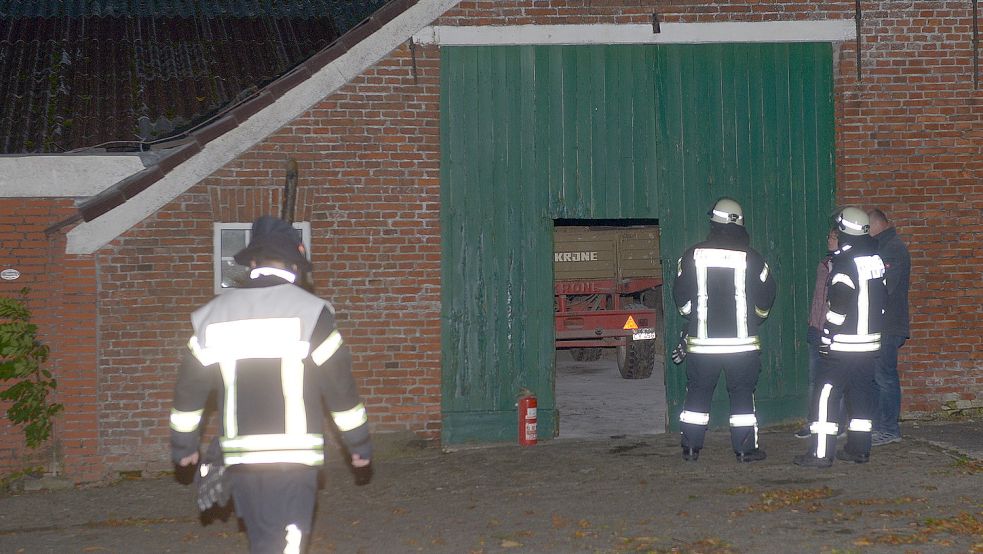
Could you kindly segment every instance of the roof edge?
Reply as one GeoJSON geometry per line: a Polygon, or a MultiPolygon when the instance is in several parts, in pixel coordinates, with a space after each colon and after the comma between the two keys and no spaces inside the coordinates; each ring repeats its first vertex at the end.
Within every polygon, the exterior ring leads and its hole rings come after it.
{"type": "Polygon", "coordinates": [[[461,0],[395,0],[296,69],[263,88],[259,93],[226,113],[223,117],[193,133],[194,142],[172,154],[184,159],[176,161],[164,158],[159,164],[115,184],[99,198],[93,198],[80,209],[85,221],[68,232],[66,250],[70,254],[92,254],[285,125],[352,80],[457,4],[461,0]],[[321,64],[316,70],[312,62],[321,64]]]}
{"type": "Polygon", "coordinates": [[[134,153],[121,154],[39,154],[0,156],[0,198],[23,197],[64,197],[73,198],[97,195],[121,180],[141,171],[146,167],[144,156],[134,153]]]}

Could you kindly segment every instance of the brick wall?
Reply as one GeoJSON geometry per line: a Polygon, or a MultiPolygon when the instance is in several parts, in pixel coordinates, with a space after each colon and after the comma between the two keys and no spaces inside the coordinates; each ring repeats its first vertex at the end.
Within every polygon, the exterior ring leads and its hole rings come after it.
{"type": "MultiPolygon", "coordinates": [[[[212,295],[212,222],[248,221],[279,209],[287,158],[298,160],[298,220],[311,221],[317,290],[336,305],[343,331],[355,355],[355,371],[366,398],[375,431],[410,431],[430,440],[440,436],[439,49],[404,45],[364,74],[128,232],[91,258],[62,260],[62,324],[52,320],[52,329],[70,330],[72,355],[59,357],[62,401],[71,406],[60,429],[67,466],[106,464],[96,471],[167,468],[166,420],[179,354],[189,333],[188,314],[212,295]],[[100,358],[96,364],[93,331],[98,320],[100,358]],[[97,273],[100,285],[96,312],[92,277],[97,273]]],[[[981,347],[980,216],[983,202],[983,114],[980,91],[973,89],[970,2],[903,2],[863,1],[862,80],[856,80],[856,42],[835,47],[838,195],[841,201],[885,208],[909,243],[913,258],[912,338],[902,351],[903,412],[912,417],[940,411],[947,405],[983,406],[981,347]]],[[[655,8],[662,22],[748,21],[853,18],[855,3],[807,1],[768,2],[487,0],[462,2],[436,23],[450,25],[493,24],[648,23],[655,8]]],[[[0,456],[19,453],[18,446],[0,442],[0,456]]],[[[4,207],[0,214],[20,213],[27,204],[4,207]]],[[[56,202],[52,210],[67,211],[68,204],[56,202]]],[[[48,215],[38,229],[59,218],[48,215]]]]}
{"type": "Polygon", "coordinates": [[[983,407],[983,320],[980,315],[983,295],[980,216],[983,209],[983,92],[973,89],[972,6],[968,1],[941,2],[864,2],[861,80],[856,79],[855,49],[850,45],[840,49],[837,86],[838,115],[838,188],[842,202],[881,207],[895,223],[910,249],[913,264],[911,294],[912,338],[901,351],[899,366],[904,397],[903,412],[910,416],[924,415],[945,408],[983,407]]]}
{"type": "Polygon", "coordinates": [[[481,0],[477,1],[463,1],[438,20],[439,25],[497,25],[651,23],[653,11],[658,13],[660,22],[774,21],[852,17],[855,5],[853,1],[789,0],[777,2],[764,0],[726,1],[709,2],[701,0],[570,0],[566,1],[544,0],[481,0]]]}
{"type": "MultiPolygon", "coordinates": [[[[59,387],[49,400],[64,404],[64,411],[56,420],[55,439],[36,450],[26,449],[22,427],[11,425],[5,416],[0,417],[0,473],[9,473],[42,466],[48,471],[65,471],[78,480],[91,480],[102,474],[97,456],[97,403],[95,398],[96,358],[94,295],[96,282],[92,259],[77,259],[65,255],[64,237],[59,234],[46,236],[43,230],[74,213],[73,201],[65,199],[9,199],[0,199],[0,241],[4,254],[1,269],[13,268],[21,272],[20,279],[0,282],[0,296],[17,297],[21,288],[29,287],[28,306],[39,329],[39,339],[50,347],[50,357],[43,367],[54,372],[59,387]],[[72,461],[71,466],[63,467],[51,462],[64,456],[72,461]]],[[[0,410],[6,411],[9,405],[0,403],[0,410]]]]}
{"type": "Polygon", "coordinates": [[[440,421],[439,288],[440,260],[439,207],[439,53],[435,47],[403,48],[188,192],[99,252],[101,353],[102,454],[108,470],[161,469],[167,463],[167,416],[180,355],[190,333],[189,313],[212,297],[212,222],[249,222],[263,214],[279,215],[288,158],[298,164],[296,220],[311,222],[315,286],[320,294],[332,301],[339,315],[339,325],[354,355],[354,367],[375,432],[411,431],[426,439],[438,438],[440,421]]]}
{"type": "MultiPolygon", "coordinates": [[[[881,0],[861,2],[861,77],[857,80],[857,41],[837,45],[834,59],[837,129],[837,194],[839,203],[882,208],[894,222],[912,253],[912,338],[902,350],[899,368],[903,389],[903,415],[917,418],[945,410],[983,407],[983,324],[979,308],[983,303],[981,242],[983,189],[983,91],[974,87],[971,1],[905,2],[881,0]]],[[[443,25],[650,23],[654,11],[662,22],[781,21],[812,19],[854,19],[855,2],[785,1],[723,1],[675,0],[671,2],[616,0],[525,1],[486,0],[462,2],[436,22],[443,25]]]]}

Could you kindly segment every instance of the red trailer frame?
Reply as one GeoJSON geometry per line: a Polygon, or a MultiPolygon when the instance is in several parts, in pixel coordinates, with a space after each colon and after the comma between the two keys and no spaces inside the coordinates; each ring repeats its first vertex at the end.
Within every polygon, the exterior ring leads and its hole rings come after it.
{"type": "Polygon", "coordinates": [[[555,347],[560,348],[613,347],[626,345],[628,336],[638,340],[655,339],[656,328],[659,324],[657,311],[634,303],[629,308],[622,305],[623,297],[661,286],[663,282],[661,278],[638,278],[617,282],[612,279],[555,281],[555,347]],[[586,302],[573,302],[571,296],[594,296],[593,304],[588,306],[586,302]]]}

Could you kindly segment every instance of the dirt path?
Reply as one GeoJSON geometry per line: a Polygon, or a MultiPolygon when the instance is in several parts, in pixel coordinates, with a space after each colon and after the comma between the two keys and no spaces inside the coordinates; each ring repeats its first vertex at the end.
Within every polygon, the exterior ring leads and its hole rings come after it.
{"type": "MultiPolygon", "coordinates": [[[[785,430],[762,433],[762,444],[771,456],[759,464],[738,465],[730,452],[726,433],[712,433],[699,463],[683,463],[674,435],[557,441],[523,449],[510,445],[442,453],[432,449],[379,463],[375,481],[367,487],[353,487],[343,467],[330,467],[329,481],[321,495],[311,552],[391,553],[396,552],[734,552],[757,553],[818,552],[983,552],[983,465],[914,438],[877,449],[868,465],[838,463],[826,471],[793,467],[791,457],[805,448],[785,430]]],[[[121,482],[112,486],[0,497],[0,552],[187,552],[210,553],[245,551],[246,543],[234,517],[202,525],[196,514],[190,489],[168,477],[121,482]]]]}

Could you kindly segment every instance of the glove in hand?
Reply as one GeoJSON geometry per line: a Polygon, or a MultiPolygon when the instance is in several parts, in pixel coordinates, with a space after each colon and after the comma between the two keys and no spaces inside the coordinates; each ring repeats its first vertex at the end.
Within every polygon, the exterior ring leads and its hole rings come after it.
{"type": "Polygon", "coordinates": [[[199,510],[203,512],[215,506],[221,506],[227,504],[231,497],[231,490],[230,483],[225,474],[226,466],[218,464],[201,463],[195,477],[197,488],[197,502],[199,510]]]}
{"type": "Polygon", "coordinates": [[[686,346],[686,341],[688,334],[685,329],[680,332],[680,338],[678,343],[671,353],[671,358],[674,364],[678,365],[682,363],[687,355],[686,346]]]}
{"type": "Polygon", "coordinates": [[[231,497],[231,481],[225,473],[226,469],[218,440],[214,438],[209,445],[196,472],[194,481],[197,488],[197,502],[199,510],[203,512],[216,505],[221,506],[227,504],[231,497]]]}

